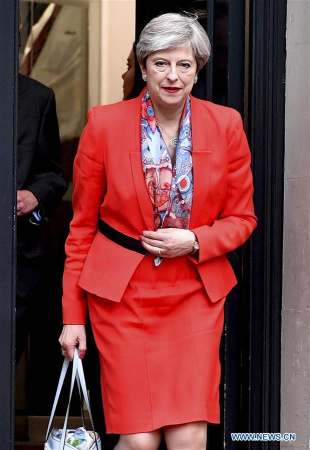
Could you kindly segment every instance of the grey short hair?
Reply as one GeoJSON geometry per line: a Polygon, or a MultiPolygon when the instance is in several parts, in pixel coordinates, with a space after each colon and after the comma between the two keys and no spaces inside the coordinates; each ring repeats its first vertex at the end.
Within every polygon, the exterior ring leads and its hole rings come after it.
{"type": "Polygon", "coordinates": [[[146,58],[152,53],[156,51],[177,48],[187,44],[191,45],[197,61],[197,69],[200,70],[206,63],[210,56],[211,50],[211,45],[207,33],[199,23],[197,15],[188,13],[166,13],[155,18],[150,21],[141,32],[136,49],[137,58],[139,63],[145,66],[146,58]]]}

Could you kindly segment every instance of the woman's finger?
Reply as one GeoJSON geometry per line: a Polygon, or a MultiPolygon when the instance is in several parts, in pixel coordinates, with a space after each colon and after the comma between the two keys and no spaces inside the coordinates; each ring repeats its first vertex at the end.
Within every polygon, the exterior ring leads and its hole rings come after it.
{"type": "Polygon", "coordinates": [[[141,236],[141,241],[142,241],[152,246],[161,248],[162,250],[163,248],[163,241],[158,240],[154,239],[147,238],[143,236],[141,236]]]}
{"type": "Polygon", "coordinates": [[[178,228],[169,227],[165,228],[160,228],[154,233],[161,233],[162,235],[166,234],[170,234],[175,232],[177,229],[177,231],[181,230],[178,228]]]}
{"type": "Polygon", "coordinates": [[[71,361],[73,361],[75,349],[75,347],[67,351],[66,356],[65,354],[66,358],[67,358],[71,361]]]}
{"type": "Polygon", "coordinates": [[[157,247],[155,247],[146,243],[142,241],[141,241],[144,248],[150,253],[157,256],[164,256],[164,252],[161,248],[157,247]]]}
{"type": "Polygon", "coordinates": [[[71,361],[73,360],[74,353],[75,349],[75,346],[71,347],[65,346],[67,347],[62,347],[62,355],[71,361]]]}
{"type": "Polygon", "coordinates": [[[67,349],[62,347],[61,351],[63,356],[67,357],[68,353],[67,349]]]}
{"type": "Polygon", "coordinates": [[[164,237],[161,233],[161,230],[154,231],[150,231],[146,230],[142,232],[142,236],[146,237],[146,238],[158,240],[160,241],[164,239],[164,237]]]}
{"type": "Polygon", "coordinates": [[[79,346],[78,344],[79,354],[80,358],[83,359],[85,355],[87,349],[86,340],[86,335],[84,336],[79,338],[79,346]]]}

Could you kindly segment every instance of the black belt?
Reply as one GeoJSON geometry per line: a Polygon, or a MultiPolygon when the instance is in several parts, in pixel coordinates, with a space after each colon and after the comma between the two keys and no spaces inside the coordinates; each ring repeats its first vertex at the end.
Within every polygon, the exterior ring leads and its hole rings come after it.
{"type": "Polygon", "coordinates": [[[100,219],[98,229],[100,233],[101,233],[110,240],[123,247],[129,250],[131,250],[144,255],[148,252],[142,245],[140,240],[136,239],[124,234],[117,230],[112,227],[104,221],[100,219]]]}

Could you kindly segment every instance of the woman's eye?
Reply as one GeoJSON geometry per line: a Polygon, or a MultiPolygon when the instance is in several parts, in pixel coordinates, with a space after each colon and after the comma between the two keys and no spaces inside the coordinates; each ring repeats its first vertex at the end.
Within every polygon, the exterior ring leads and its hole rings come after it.
{"type": "Polygon", "coordinates": [[[154,64],[158,67],[164,67],[165,64],[167,64],[163,61],[158,61],[154,64]]]}
{"type": "Polygon", "coordinates": [[[181,63],[181,67],[184,69],[189,69],[190,68],[190,64],[188,63],[181,63]]]}

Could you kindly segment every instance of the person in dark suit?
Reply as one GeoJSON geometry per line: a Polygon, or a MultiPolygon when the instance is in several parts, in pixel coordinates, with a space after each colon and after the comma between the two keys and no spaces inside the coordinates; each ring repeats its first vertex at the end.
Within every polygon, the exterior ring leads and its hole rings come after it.
{"type": "Polygon", "coordinates": [[[48,220],[51,213],[59,203],[67,189],[67,183],[58,164],[60,153],[60,141],[55,99],[52,89],[29,77],[18,74],[18,115],[17,130],[18,134],[17,157],[17,247],[16,322],[16,361],[18,361],[24,348],[29,331],[31,305],[38,293],[44,265],[44,249],[40,237],[42,226],[48,220]]]}

